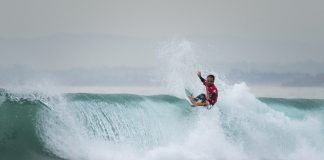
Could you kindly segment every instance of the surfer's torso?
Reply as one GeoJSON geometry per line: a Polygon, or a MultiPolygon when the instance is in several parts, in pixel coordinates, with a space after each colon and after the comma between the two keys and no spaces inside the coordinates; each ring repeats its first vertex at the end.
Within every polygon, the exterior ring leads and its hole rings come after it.
{"type": "Polygon", "coordinates": [[[217,101],[218,96],[218,92],[217,87],[213,84],[209,86],[208,86],[206,81],[205,80],[204,84],[206,87],[207,94],[209,95],[208,100],[208,101],[210,105],[214,105],[217,101]]]}

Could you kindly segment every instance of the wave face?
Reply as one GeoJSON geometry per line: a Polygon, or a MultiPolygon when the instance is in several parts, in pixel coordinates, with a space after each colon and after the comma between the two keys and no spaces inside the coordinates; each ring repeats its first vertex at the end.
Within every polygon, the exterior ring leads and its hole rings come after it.
{"type": "Polygon", "coordinates": [[[20,94],[14,94],[4,90],[0,91],[0,159],[92,159],[207,159],[323,159],[324,143],[324,118],[323,114],[324,100],[296,99],[256,98],[249,92],[247,86],[243,84],[237,84],[225,90],[222,97],[215,107],[210,110],[202,108],[192,108],[184,99],[169,95],[146,96],[126,94],[89,94],[85,93],[65,94],[58,96],[45,96],[38,93],[20,94]]]}

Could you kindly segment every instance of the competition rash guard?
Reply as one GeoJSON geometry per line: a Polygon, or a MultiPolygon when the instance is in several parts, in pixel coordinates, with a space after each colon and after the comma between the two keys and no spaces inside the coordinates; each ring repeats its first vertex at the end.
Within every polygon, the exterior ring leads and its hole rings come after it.
{"type": "Polygon", "coordinates": [[[208,100],[208,101],[210,105],[214,105],[217,101],[218,97],[218,91],[215,85],[213,83],[212,85],[208,87],[207,85],[207,81],[203,78],[200,75],[199,77],[202,82],[206,87],[207,94],[209,95],[208,100]]]}

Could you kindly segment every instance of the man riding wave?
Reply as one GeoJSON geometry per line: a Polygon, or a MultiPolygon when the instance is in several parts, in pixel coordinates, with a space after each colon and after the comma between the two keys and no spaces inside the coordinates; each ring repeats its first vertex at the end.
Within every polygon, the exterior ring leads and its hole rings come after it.
{"type": "Polygon", "coordinates": [[[205,87],[206,87],[206,94],[203,93],[199,95],[195,98],[191,96],[188,96],[191,102],[194,106],[212,106],[217,102],[218,96],[218,92],[217,88],[214,83],[215,77],[214,75],[209,75],[207,76],[207,80],[202,77],[200,72],[199,70],[197,74],[200,79],[205,87]]]}

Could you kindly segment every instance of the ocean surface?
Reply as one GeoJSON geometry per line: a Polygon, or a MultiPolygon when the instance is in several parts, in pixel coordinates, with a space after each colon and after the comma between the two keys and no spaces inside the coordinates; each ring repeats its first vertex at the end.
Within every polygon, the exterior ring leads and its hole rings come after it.
{"type": "Polygon", "coordinates": [[[219,159],[242,160],[271,160],[275,159],[290,160],[306,159],[319,160],[324,159],[324,100],[318,99],[304,99],[258,98],[251,93],[244,83],[234,85],[220,91],[219,101],[212,109],[208,110],[202,107],[191,107],[181,94],[159,95],[122,94],[74,93],[50,94],[39,91],[13,91],[5,89],[0,89],[0,160],[56,160],[60,159],[77,160],[171,160],[187,159],[192,160],[215,160],[219,159]]]}
{"type": "MultiPolygon", "coordinates": [[[[166,45],[159,51],[157,68],[155,78],[165,90],[149,94],[147,88],[137,88],[137,92],[129,93],[130,88],[126,85],[123,89],[117,87],[113,90],[103,91],[100,85],[96,90],[101,92],[82,92],[79,88],[73,89],[73,93],[59,89],[61,87],[51,84],[56,79],[37,78],[33,80],[22,79],[16,84],[0,88],[0,160],[324,160],[324,99],[308,99],[309,93],[313,93],[312,89],[307,92],[298,89],[284,94],[293,97],[298,93],[299,99],[274,98],[274,96],[257,97],[246,83],[228,84],[226,78],[219,73],[216,68],[206,67],[189,42],[184,41],[180,42],[175,41],[166,45]],[[201,69],[204,78],[207,74],[215,74],[215,83],[219,91],[219,98],[217,104],[209,110],[202,107],[191,107],[185,99],[184,89],[189,89],[196,95],[205,91],[196,74],[197,69],[201,69]]],[[[269,86],[267,92],[280,97],[284,92],[269,86]]],[[[322,96],[321,90],[316,90],[320,93],[312,96],[322,96]]]]}

